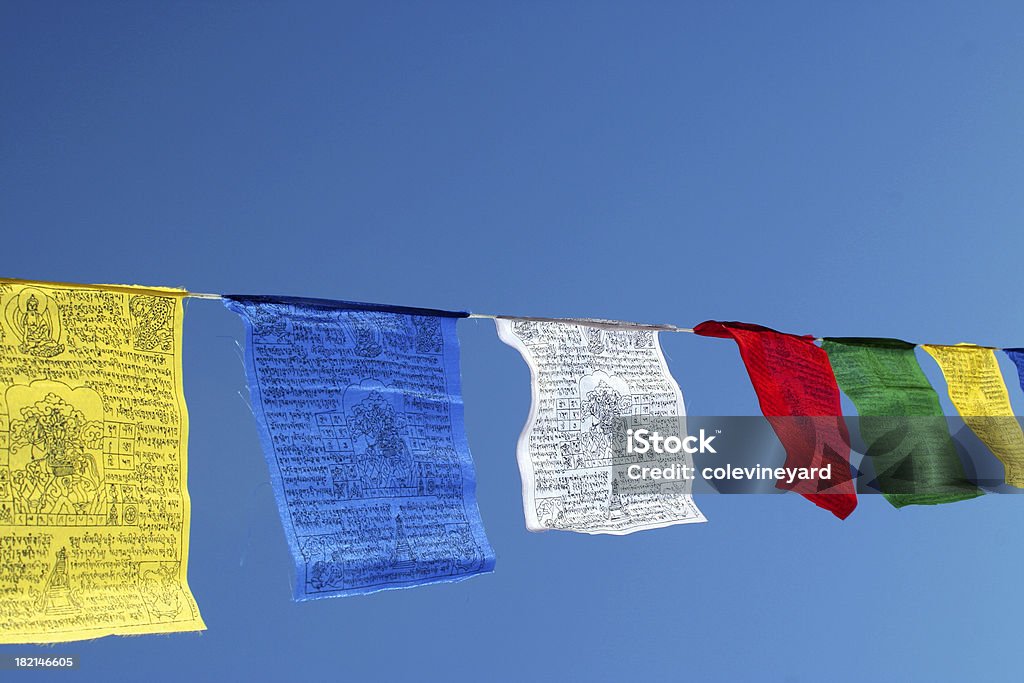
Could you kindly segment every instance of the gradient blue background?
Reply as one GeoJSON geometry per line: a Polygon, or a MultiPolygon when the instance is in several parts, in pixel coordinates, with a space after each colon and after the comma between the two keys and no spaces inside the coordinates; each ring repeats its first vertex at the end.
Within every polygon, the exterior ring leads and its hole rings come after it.
{"type": "MultiPolygon", "coordinates": [[[[748,320],[799,333],[891,336],[936,343],[1024,344],[1017,294],[1022,242],[1024,147],[1024,7],[1019,3],[610,3],[64,3],[0,2],[0,247],[1,275],[48,280],[183,285],[196,291],[292,294],[535,315],[585,315],[692,324],[708,318],[748,320]]],[[[240,358],[241,323],[217,302],[192,300],[185,321],[185,386],[191,417],[189,480],[193,509],[190,582],[210,630],[202,634],[104,639],[45,648],[5,645],[0,652],[79,654],[82,670],[53,680],[570,680],[849,681],[1020,680],[1024,498],[998,495],[943,507],[894,510],[878,495],[869,498],[843,523],[796,496],[703,496],[698,502],[711,522],[610,538],[525,531],[514,447],[529,406],[528,369],[485,320],[460,322],[468,435],[478,469],[480,510],[499,561],[494,574],[459,583],[298,605],[290,601],[288,556],[249,409],[240,358]]],[[[677,334],[662,341],[693,414],[755,414],[757,404],[732,343],[677,334]]],[[[920,355],[952,412],[933,361],[920,355]]]]}

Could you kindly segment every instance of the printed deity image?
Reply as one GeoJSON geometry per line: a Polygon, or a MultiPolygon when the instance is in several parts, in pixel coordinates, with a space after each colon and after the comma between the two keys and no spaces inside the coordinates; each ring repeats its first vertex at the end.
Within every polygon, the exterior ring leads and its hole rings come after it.
{"type": "Polygon", "coordinates": [[[180,291],[68,286],[0,280],[0,544],[0,642],[55,642],[117,634],[161,633],[205,628],[186,582],[189,512],[185,466],[187,420],[180,379],[180,291]],[[144,342],[146,334],[158,334],[166,341],[154,349],[144,342]]]}
{"type": "MultiPolygon", "coordinates": [[[[630,464],[661,466],[654,454],[646,456],[625,453],[625,426],[650,426],[654,420],[680,431],[685,413],[681,392],[668,370],[655,330],[610,330],[571,323],[497,319],[499,338],[519,351],[531,369],[533,399],[529,418],[520,437],[517,452],[523,484],[524,511],[529,530],[561,529],[589,533],[621,534],[669,525],[707,521],[692,500],[690,481],[635,481],[626,476],[630,464]]],[[[675,456],[681,465],[692,466],[692,458],[675,456]]]]}
{"type": "Polygon", "coordinates": [[[247,375],[279,509],[297,568],[294,595],[297,600],[357,594],[435,582],[459,580],[492,570],[495,560],[480,519],[475,497],[475,477],[463,425],[455,317],[347,309],[341,302],[231,297],[227,305],[247,321],[247,375]]]}

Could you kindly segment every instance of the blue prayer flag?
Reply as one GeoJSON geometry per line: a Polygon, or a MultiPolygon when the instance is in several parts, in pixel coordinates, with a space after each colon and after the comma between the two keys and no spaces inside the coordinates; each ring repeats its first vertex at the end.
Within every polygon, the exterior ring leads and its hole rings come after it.
{"type": "Polygon", "coordinates": [[[464,429],[456,319],[465,313],[300,298],[229,295],[225,304],[243,318],[247,327],[246,372],[256,418],[278,508],[296,566],[295,600],[351,595],[463,579],[493,570],[495,558],[483,528],[475,496],[475,473],[464,429]]]}
{"type": "Polygon", "coordinates": [[[1003,350],[1006,354],[1014,363],[1017,368],[1020,383],[1023,391],[1024,389],[1024,348],[1009,348],[1003,350]]]}

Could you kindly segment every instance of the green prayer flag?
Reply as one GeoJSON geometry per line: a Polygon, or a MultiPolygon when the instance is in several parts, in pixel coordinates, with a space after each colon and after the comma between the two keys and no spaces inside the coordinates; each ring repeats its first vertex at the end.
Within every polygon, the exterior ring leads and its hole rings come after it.
{"type": "Polygon", "coordinates": [[[875,485],[896,508],[911,504],[926,505],[954,502],[979,496],[983,493],[968,480],[949,433],[938,395],[925,376],[915,356],[913,344],[896,339],[874,338],[826,338],[823,342],[839,387],[851,399],[858,411],[861,437],[867,445],[866,455],[875,471],[875,485]]]}

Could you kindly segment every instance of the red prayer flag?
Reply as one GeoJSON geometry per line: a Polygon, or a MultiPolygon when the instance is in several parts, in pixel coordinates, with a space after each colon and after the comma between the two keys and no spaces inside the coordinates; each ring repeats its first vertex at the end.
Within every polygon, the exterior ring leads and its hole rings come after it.
{"type": "Polygon", "coordinates": [[[796,480],[790,484],[779,480],[776,487],[799,493],[815,504],[844,519],[856,508],[857,498],[850,466],[850,439],[841,411],[839,390],[826,352],[814,343],[814,337],[782,333],[762,326],[738,322],[705,321],[693,329],[697,335],[733,339],[736,343],[758,398],[761,410],[777,434],[787,453],[786,467],[821,468],[831,463],[831,478],[796,480]],[[794,416],[816,418],[807,421],[793,420],[794,416]]]}

